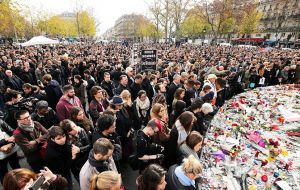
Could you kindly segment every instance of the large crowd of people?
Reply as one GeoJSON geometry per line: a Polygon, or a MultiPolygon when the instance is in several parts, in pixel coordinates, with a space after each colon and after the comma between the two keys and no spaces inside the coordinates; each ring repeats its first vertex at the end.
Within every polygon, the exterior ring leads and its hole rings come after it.
{"type": "Polygon", "coordinates": [[[138,190],[198,190],[197,181],[202,172],[200,153],[203,141],[211,120],[225,102],[233,96],[250,89],[272,85],[300,83],[300,52],[296,50],[268,49],[252,49],[235,47],[183,45],[177,47],[171,44],[138,44],[138,49],[157,49],[156,70],[137,70],[132,59],[132,44],[121,45],[116,43],[98,44],[88,42],[76,44],[19,48],[14,46],[0,46],[0,109],[0,180],[5,190],[13,190],[28,189],[40,175],[45,175],[45,181],[42,185],[41,189],[72,189],[74,179],[79,182],[81,190],[110,190],[125,189],[122,180],[122,166],[128,164],[141,175],[135,181],[138,190]],[[19,161],[22,152],[30,168],[21,168],[19,161]],[[13,170],[8,171],[8,163],[13,170]]]}

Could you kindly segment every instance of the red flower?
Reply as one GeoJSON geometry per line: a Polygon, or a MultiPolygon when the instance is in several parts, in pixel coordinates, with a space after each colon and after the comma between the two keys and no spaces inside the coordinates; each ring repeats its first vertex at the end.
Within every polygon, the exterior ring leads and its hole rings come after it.
{"type": "Polygon", "coordinates": [[[267,175],[263,175],[261,178],[261,179],[263,182],[267,182],[268,180],[268,179],[267,175]]]}

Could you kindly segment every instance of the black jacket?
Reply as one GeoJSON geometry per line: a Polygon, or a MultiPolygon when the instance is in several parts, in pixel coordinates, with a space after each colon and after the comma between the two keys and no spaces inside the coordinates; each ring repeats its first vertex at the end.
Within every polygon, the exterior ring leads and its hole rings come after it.
{"type": "Polygon", "coordinates": [[[120,95],[123,90],[127,90],[130,91],[130,88],[128,86],[124,86],[120,84],[119,85],[115,90],[114,95],[120,95]]]}
{"type": "Polygon", "coordinates": [[[92,97],[90,91],[92,87],[96,85],[96,82],[91,78],[90,77],[87,81],[87,87],[86,88],[88,97],[88,101],[89,103],[92,99],[92,97]]]}
{"type": "Polygon", "coordinates": [[[47,86],[46,85],[44,89],[47,95],[47,101],[49,105],[52,109],[56,109],[56,106],[59,101],[59,100],[63,94],[60,86],[58,82],[54,80],[51,80],[47,86]]]}
{"type": "Polygon", "coordinates": [[[33,73],[23,71],[21,75],[20,74],[20,78],[26,83],[29,83],[33,85],[37,84],[36,83],[35,77],[31,74],[33,73]]]}
{"type": "MultiPolygon", "coordinates": [[[[136,154],[137,158],[140,158],[144,156],[145,155],[151,155],[160,154],[162,153],[162,149],[160,145],[156,144],[153,143],[152,138],[148,136],[141,130],[139,130],[137,134],[136,141],[136,154]]],[[[139,167],[140,171],[141,171],[147,167],[149,165],[156,162],[156,160],[144,160],[146,161],[139,160],[139,167]]]]}
{"type": "Polygon", "coordinates": [[[130,117],[130,113],[124,108],[122,109],[116,113],[117,120],[116,121],[116,130],[117,134],[121,137],[121,142],[124,143],[128,141],[131,137],[128,138],[127,135],[128,133],[131,129],[133,122],[132,123],[132,118],[130,117]]]}
{"type": "Polygon", "coordinates": [[[167,92],[167,101],[168,105],[171,105],[174,98],[175,91],[180,87],[181,87],[180,83],[179,85],[175,85],[175,84],[173,81],[169,88],[167,92]]]}
{"type": "Polygon", "coordinates": [[[53,173],[62,175],[64,177],[68,177],[70,174],[70,170],[72,162],[71,145],[66,143],[63,145],[59,145],[54,142],[50,139],[49,138],[48,142],[45,155],[45,163],[46,165],[53,173]]]}
{"type": "Polygon", "coordinates": [[[195,131],[199,132],[201,135],[205,135],[207,130],[207,128],[204,124],[204,116],[203,112],[197,112],[199,113],[194,113],[194,115],[197,119],[197,120],[194,124],[192,130],[195,131]]]}
{"type": "Polygon", "coordinates": [[[34,91],[33,92],[28,94],[24,94],[24,96],[22,97],[27,98],[31,98],[29,97],[39,100],[47,100],[47,98],[45,92],[43,92],[38,89],[34,88],[34,91]]]}
{"type": "Polygon", "coordinates": [[[114,88],[112,83],[110,82],[102,81],[100,86],[105,90],[106,90],[107,94],[108,92],[109,97],[111,97],[112,98],[114,94],[113,95],[114,91],[114,88]]]}
{"type": "Polygon", "coordinates": [[[192,186],[183,186],[179,180],[175,173],[175,169],[179,166],[178,165],[174,165],[170,167],[168,172],[166,176],[166,180],[167,184],[166,186],[166,190],[198,190],[198,184],[196,181],[196,189],[195,187],[191,185],[192,186]]]}
{"type": "Polygon", "coordinates": [[[164,163],[165,161],[165,166],[168,167],[177,163],[177,159],[178,143],[177,144],[178,136],[178,131],[176,127],[173,127],[170,133],[170,137],[166,147],[165,152],[165,158],[164,163]]]}
{"type": "Polygon", "coordinates": [[[153,86],[151,84],[149,79],[147,78],[145,78],[142,83],[142,89],[145,90],[150,101],[151,102],[154,96],[155,92],[153,86]]]}
{"type": "Polygon", "coordinates": [[[186,103],[186,107],[189,107],[191,105],[192,101],[192,99],[195,99],[195,90],[192,88],[188,89],[186,89],[185,96],[184,95],[184,100],[186,103]]]}
{"type": "Polygon", "coordinates": [[[4,80],[5,86],[8,88],[16,90],[20,90],[22,89],[23,81],[19,78],[16,76],[14,75],[10,78],[6,77],[4,80]]]}
{"type": "Polygon", "coordinates": [[[122,149],[121,142],[117,134],[115,133],[109,134],[108,136],[104,136],[102,132],[101,132],[97,127],[93,133],[92,138],[92,144],[100,138],[106,138],[110,140],[110,141],[114,146],[113,158],[115,162],[116,161],[121,160],[122,156],[122,149]]]}
{"type": "Polygon", "coordinates": [[[32,113],[31,118],[32,116],[32,120],[37,121],[43,125],[46,129],[48,129],[53,126],[59,124],[59,120],[57,116],[55,111],[51,108],[49,106],[48,110],[49,109],[48,113],[44,116],[39,116],[37,113],[37,112],[32,113]]]}
{"type": "Polygon", "coordinates": [[[138,94],[139,91],[142,90],[142,86],[134,82],[135,83],[132,83],[130,87],[131,97],[132,101],[133,101],[137,98],[138,94]]]}
{"type": "Polygon", "coordinates": [[[218,107],[222,107],[224,104],[226,99],[227,101],[229,94],[229,93],[227,88],[223,88],[223,89],[217,92],[216,105],[218,107]]]}
{"type": "Polygon", "coordinates": [[[80,128],[79,132],[77,136],[70,136],[69,139],[71,143],[78,147],[79,147],[80,151],[76,156],[74,163],[76,166],[77,167],[81,168],[88,158],[88,155],[92,147],[92,145],[90,142],[89,137],[85,131],[84,129],[80,128]]]}

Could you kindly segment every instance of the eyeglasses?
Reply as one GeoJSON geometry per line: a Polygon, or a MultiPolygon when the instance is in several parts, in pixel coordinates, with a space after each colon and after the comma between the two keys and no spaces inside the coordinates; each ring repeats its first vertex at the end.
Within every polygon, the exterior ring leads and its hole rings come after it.
{"type": "Polygon", "coordinates": [[[31,119],[31,116],[30,115],[22,119],[18,119],[21,120],[27,120],[31,119]]]}

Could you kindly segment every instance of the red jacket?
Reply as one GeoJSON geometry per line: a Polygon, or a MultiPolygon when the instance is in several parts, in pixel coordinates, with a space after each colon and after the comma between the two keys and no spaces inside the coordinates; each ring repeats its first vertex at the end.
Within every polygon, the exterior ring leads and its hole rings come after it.
{"type": "Polygon", "coordinates": [[[78,97],[74,96],[74,103],[72,104],[63,96],[62,96],[59,101],[57,105],[56,104],[56,109],[57,115],[60,121],[64,120],[65,119],[70,119],[71,117],[71,116],[70,112],[73,107],[79,107],[83,108],[81,103],[78,97]]]}

